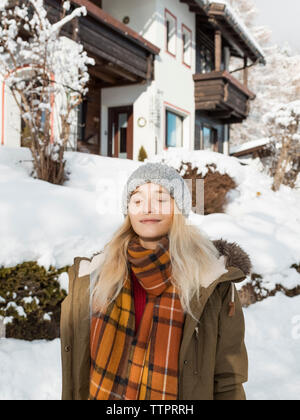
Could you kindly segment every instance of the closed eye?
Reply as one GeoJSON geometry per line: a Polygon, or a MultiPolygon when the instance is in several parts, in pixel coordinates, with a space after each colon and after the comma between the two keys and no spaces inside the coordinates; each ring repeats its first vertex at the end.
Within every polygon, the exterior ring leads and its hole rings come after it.
{"type": "MultiPolygon", "coordinates": [[[[133,202],[136,204],[140,203],[140,200],[138,200],[133,202]]],[[[169,200],[157,200],[160,202],[166,202],[169,200]]]]}

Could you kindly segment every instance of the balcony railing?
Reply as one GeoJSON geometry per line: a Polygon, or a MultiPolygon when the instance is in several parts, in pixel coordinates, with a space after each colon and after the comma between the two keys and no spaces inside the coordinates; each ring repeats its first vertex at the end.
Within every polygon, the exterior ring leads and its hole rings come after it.
{"type": "Polygon", "coordinates": [[[204,74],[194,74],[195,88],[195,100],[196,110],[206,112],[210,117],[221,120],[225,124],[239,123],[246,119],[249,113],[249,101],[255,98],[255,95],[236,79],[227,71],[222,71],[218,72],[212,72],[204,74]]]}

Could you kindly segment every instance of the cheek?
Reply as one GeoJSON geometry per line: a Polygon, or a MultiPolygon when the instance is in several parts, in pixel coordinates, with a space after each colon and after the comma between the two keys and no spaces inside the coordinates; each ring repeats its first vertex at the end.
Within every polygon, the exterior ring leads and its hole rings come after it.
{"type": "Polygon", "coordinates": [[[171,215],[165,215],[162,220],[163,225],[166,226],[170,226],[172,224],[173,218],[173,214],[169,214],[171,215]]]}
{"type": "Polygon", "coordinates": [[[129,212],[130,213],[128,213],[131,224],[134,225],[138,222],[138,216],[134,214],[129,212]]]}

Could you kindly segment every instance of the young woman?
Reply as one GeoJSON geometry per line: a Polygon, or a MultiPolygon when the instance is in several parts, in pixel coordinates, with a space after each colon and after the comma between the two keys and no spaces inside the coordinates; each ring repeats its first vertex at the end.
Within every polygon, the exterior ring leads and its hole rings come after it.
{"type": "Polygon", "coordinates": [[[62,305],[61,328],[63,390],[61,399],[90,400],[242,400],[246,398],[242,383],[247,381],[248,360],[244,340],[244,317],[234,282],[241,282],[250,271],[251,265],[248,255],[238,246],[222,240],[210,241],[206,235],[186,220],[192,208],[190,192],[183,179],[175,169],[160,163],[148,163],[142,165],[129,177],[123,193],[123,206],[124,222],[101,252],[91,258],[77,257],[69,270],[69,293],[62,305]]]}

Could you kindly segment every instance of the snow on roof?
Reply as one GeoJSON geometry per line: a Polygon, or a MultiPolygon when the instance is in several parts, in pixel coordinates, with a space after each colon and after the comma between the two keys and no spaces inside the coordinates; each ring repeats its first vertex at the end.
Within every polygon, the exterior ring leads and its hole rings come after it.
{"type": "Polygon", "coordinates": [[[218,4],[225,4],[225,14],[229,19],[233,25],[237,27],[242,35],[246,38],[244,41],[250,43],[249,47],[256,50],[256,54],[260,55],[261,57],[260,61],[265,64],[264,53],[258,42],[256,40],[249,29],[245,24],[240,16],[233,9],[227,0],[201,0],[202,3],[205,3],[208,9],[213,3],[218,4]]]}
{"type": "Polygon", "coordinates": [[[264,138],[262,139],[258,139],[243,143],[243,144],[235,146],[230,146],[230,154],[231,154],[243,151],[254,148],[255,147],[262,146],[268,143],[269,142],[269,138],[264,138]]]}

